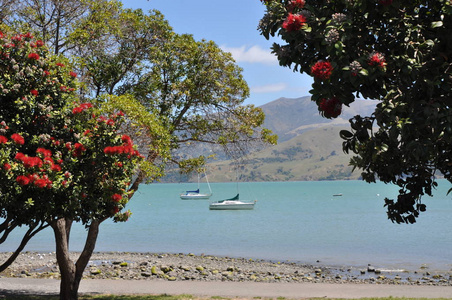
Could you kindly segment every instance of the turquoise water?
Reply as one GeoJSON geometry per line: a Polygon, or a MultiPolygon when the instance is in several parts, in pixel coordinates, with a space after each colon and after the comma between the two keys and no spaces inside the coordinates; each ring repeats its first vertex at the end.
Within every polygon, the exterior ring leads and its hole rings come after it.
{"type": "MultiPolygon", "coordinates": [[[[387,219],[383,198],[396,196],[398,187],[382,184],[369,184],[359,181],[239,183],[241,200],[259,200],[253,211],[212,211],[208,209],[209,200],[181,200],[178,195],[185,190],[196,188],[193,184],[162,184],[142,185],[128,206],[134,213],[128,222],[116,224],[108,221],[102,224],[96,251],[126,251],[188,253],[300,262],[310,264],[340,265],[361,266],[369,264],[394,268],[402,267],[414,269],[426,264],[435,269],[450,270],[452,266],[452,217],[452,199],[446,195],[450,185],[440,179],[440,185],[433,198],[426,197],[427,211],[421,215],[416,224],[408,225],[394,224],[387,219]],[[332,196],[339,193],[343,196],[332,196]]],[[[28,244],[26,251],[54,251],[52,232],[48,230],[39,234],[28,244]]],[[[211,183],[213,194],[211,200],[218,200],[234,196],[237,191],[236,183],[211,183]]],[[[71,236],[71,250],[80,251],[85,237],[85,229],[81,226],[76,226],[71,236]]],[[[16,234],[0,247],[0,251],[11,251],[18,240],[16,234]]],[[[207,186],[201,185],[201,191],[208,191],[207,186]]]]}

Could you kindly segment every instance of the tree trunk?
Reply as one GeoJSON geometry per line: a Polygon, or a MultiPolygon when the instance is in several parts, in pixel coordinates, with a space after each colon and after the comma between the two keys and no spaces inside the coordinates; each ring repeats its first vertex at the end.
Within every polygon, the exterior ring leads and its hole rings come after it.
{"type": "Polygon", "coordinates": [[[48,227],[49,225],[42,222],[38,227],[38,223],[31,225],[29,225],[29,229],[27,231],[24,235],[21,242],[18,247],[8,259],[0,265],[0,272],[4,271],[6,268],[12,264],[21,252],[25,247],[30,239],[39,232],[48,227]]]}
{"type": "Polygon", "coordinates": [[[54,231],[56,246],[56,259],[61,273],[60,294],[60,300],[78,300],[78,291],[83,272],[87,265],[94,250],[97,239],[99,228],[101,221],[93,220],[89,226],[88,234],[86,239],[85,246],[76,263],[71,260],[69,254],[69,235],[71,226],[73,221],[69,219],[61,218],[51,223],[51,225],[54,231]]]}

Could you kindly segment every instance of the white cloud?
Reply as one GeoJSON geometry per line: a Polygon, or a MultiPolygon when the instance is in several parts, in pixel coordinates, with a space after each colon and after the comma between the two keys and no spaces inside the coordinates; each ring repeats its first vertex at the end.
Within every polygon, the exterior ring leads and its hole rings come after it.
{"type": "Polygon", "coordinates": [[[277,65],[278,63],[276,56],[272,54],[270,49],[264,49],[257,45],[247,48],[246,46],[238,47],[231,47],[221,46],[221,50],[231,53],[236,62],[259,63],[270,65],[277,65]]]}
{"type": "Polygon", "coordinates": [[[277,92],[282,91],[288,88],[288,85],[285,83],[275,83],[277,84],[272,84],[260,86],[257,86],[251,87],[251,92],[254,93],[266,93],[277,92]]]}

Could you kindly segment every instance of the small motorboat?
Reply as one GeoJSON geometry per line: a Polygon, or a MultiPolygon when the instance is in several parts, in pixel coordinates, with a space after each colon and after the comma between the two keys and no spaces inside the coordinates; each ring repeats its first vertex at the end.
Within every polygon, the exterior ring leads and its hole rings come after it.
{"type": "Polygon", "coordinates": [[[211,210],[250,210],[254,209],[254,206],[257,201],[256,200],[252,202],[244,202],[239,200],[239,195],[238,193],[235,197],[210,203],[209,208],[211,210]]]}

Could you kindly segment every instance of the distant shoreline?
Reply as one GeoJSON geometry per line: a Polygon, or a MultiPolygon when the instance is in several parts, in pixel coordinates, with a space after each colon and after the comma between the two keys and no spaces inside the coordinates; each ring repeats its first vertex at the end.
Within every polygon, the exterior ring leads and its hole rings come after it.
{"type": "MultiPolygon", "coordinates": [[[[392,271],[370,267],[358,269],[352,268],[342,268],[320,265],[316,266],[287,262],[277,262],[240,258],[222,257],[207,255],[156,253],[117,252],[95,252],[85,271],[84,279],[160,280],[175,281],[213,281],[287,283],[307,282],[316,283],[335,283],[339,284],[348,283],[360,284],[367,283],[452,286],[452,271],[440,272],[427,269],[421,269],[414,271],[396,270],[392,271]]],[[[42,278],[59,279],[59,273],[54,252],[47,253],[33,252],[23,252],[12,266],[0,274],[0,277],[25,278],[42,278]]],[[[4,261],[8,256],[8,252],[0,252],[0,260],[4,261]]],[[[80,253],[72,252],[70,257],[74,260],[80,253]]]]}

